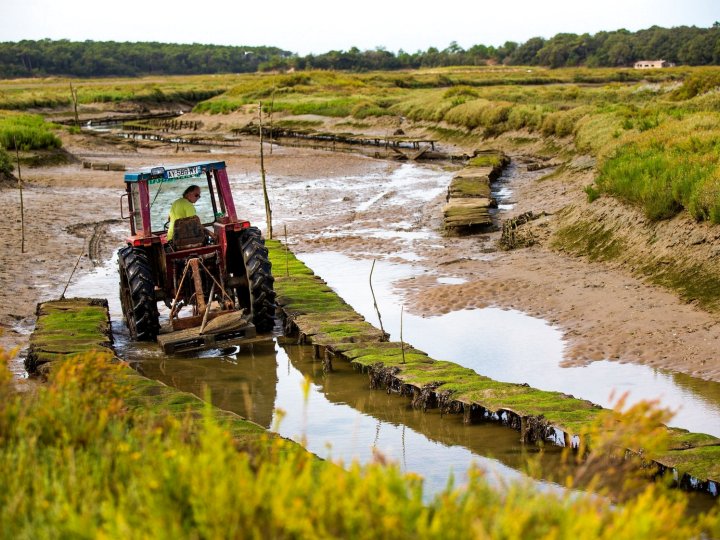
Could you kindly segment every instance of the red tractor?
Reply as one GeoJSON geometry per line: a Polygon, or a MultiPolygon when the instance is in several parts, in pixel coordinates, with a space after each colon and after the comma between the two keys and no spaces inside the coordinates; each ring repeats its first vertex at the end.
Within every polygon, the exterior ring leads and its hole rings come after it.
{"type": "MultiPolygon", "coordinates": [[[[273,329],[276,307],[271,266],[261,233],[247,221],[238,219],[224,161],[168,167],[155,167],[125,174],[127,206],[131,234],[125,247],[119,250],[120,297],[124,316],[132,340],[158,340],[168,353],[225,346],[231,342],[255,337],[255,331],[266,332],[273,329]],[[169,209],[192,186],[199,186],[203,194],[194,204],[196,216],[174,220],[172,241],[168,241],[169,209]],[[161,329],[157,301],[163,301],[170,310],[170,329],[161,329]],[[180,315],[189,309],[190,315],[180,315]]],[[[121,201],[121,214],[125,213],[121,201]]]]}

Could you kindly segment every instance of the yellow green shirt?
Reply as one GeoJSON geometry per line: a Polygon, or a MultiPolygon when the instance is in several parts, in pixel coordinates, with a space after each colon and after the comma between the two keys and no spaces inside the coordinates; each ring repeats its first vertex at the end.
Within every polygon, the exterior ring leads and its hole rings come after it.
{"type": "Polygon", "coordinates": [[[181,197],[174,202],[170,208],[169,217],[170,222],[167,235],[167,239],[168,241],[172,240],[174,229],[174,220],[195,216],[196,212],[195,205],[183,197],[181,197]]]}

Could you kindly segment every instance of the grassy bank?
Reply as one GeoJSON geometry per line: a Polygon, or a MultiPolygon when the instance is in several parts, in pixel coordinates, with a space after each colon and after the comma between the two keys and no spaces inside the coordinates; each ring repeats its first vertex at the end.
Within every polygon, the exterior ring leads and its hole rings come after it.
{"type": "Polygon", "coordinates": [[[505,68],[455,69],[398,73],[353,74],[326,72],[307,72],[303,74],[250,76],[223,94],[196,106],[195,112],[225,113],[262,100],[267,111],[297,116],[309,114],[330,117],[351,117],[359,121],[370,117],[406,118],[442,136],[442,129],[455,134],[451,139],[466,137],[481,139],[509,132],[523,131],[571,143],[577,152],[590,154],[599,159],[598,190],[642,207],[651,219],[666,219],[686,209],[696,220],[720,221],[720,200],[717,139],[720,132],[720,99],[714,91],[720,78],[720,68],[687,68],[641,72],[630,70],[557,70],[505,68]]]}
{"type": "Polygon", "coordinates": [[[53,124],[48,123],[39,115],[4,113],[0,112],[0,146],[8,150],[17,148],[24,151],[60,148],[62,144],[59,138],[53,131],[53,124]]]}

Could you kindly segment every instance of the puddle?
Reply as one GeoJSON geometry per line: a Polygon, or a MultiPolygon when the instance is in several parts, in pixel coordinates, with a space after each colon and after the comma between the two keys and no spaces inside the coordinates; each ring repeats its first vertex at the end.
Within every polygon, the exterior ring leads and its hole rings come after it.
{"type": "Polygon", "coordinates": [[[430,201],[446,191],[451,175],[447,174],[439,174],[433,170],[419,167],[411,164],[403,164],[392,172],[385,182],[374,186],[375,189],[382,189],[379,193],[355,207],[357,212],[365,212],[378,202],[392,194],[394,204],[398,204],[402,201],[430,201]],[[435,186],[428,186],[418,189],[418,185],[424,185],[429,181],[435,186]]]}
{"type": "Polygon", "coordinates": [[[317,235],[318,238],[339,238],[346,237],[350,234],[370,238],[388,239],[419,240],[427,240],[440,238],[440,235],[431,231],[417,230],[385,229],[364,229],[354,228],[350,231],[346,230],[326,231],[317,235]]]}
{"type": "MultiPolygon", "coordinates": [[[[624,364],[613,361],[599,361],[583,367],[561,367],[563,352],[562,332],[544,321],[513,310],[485,308],[481,309],[455,311],[441,316],[423,318],[403,312],[403,339],[436,359],[453,361],[499,381],[525,383],[539,389],[565,392],[609,408],[622,392],[629,392],[629,403],[658,398],[663,406],[678,411],[669,425],[720,437],[720,384],[635,364],[624,364]]],[[[360,314],[377,327],[378,321],[368,283],[372,261],[353,259],[340,253],[312,253],[299,256],[360,314]]],[[[392,288],[396,282],[420,273],[414,266],[377,261],[373,275],[373,284],[385,331],[390,332],[392,339],[399,339],[402,297],[392,288]]]]}
{"type": "Polygon", "coordinates": [[[463,278],[449,277],[439,277],[436,279],[437,283],[442,284],[457,285],[467,283],[467,280],[463,278]]]}

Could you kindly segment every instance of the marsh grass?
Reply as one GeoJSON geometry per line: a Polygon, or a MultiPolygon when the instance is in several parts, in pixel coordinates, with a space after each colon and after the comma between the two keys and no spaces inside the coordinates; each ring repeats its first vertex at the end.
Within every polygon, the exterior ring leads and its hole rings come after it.
{"type": "MultiPolygon", "coordinates": [[[[134,393],[145,388],[125,365],[109,363],[105,357],[85,355],[66,361],[53,371],[49,383],[30,396],[15,393],[7,366],[10,355],[0,351],[0,537],[4,538],[72,537],[93,538],[509,538],[651,538],[713,536],[719,532],[716,514],[685,517],[686,498],[656,485],[637,487],[618,508],[602,497],[539,492],[523,482],[493,487],[480,469],[470,469],[467,484],[458,489],[451,484],[437,496],[424,498],[421,477],[403,472],[381,456],[371,465],[348,464],[343,472],[336,464],[320,461],[296,445],[279,438],[257,435],[253,441],[239,444],[226,424],[216,419],[211,405],[192,408],[189,401],[181,400],[176,411],[135,406],[134,393]]],[[[614,429],[612,442],[629,443],[614,429]]],[[[588,474],[599,464],[588,461],[588,474]]]]}
{"type": "Polygon", "coordinates": [[[60,148],[61,140],[52,131],[54,125],[48,123],[39,115],[7,113],[0,113],[0,146],[10,149],[15,149],[15,143],[19,149],[24,151],[33,150],[60,148]]]}
{"type": "MultiPolygon", "coordinates": [[[[205,75],[195,76],[164,77],[161,83],[152,78],[83,79],[71,81],[78,92],[78,102],[82,105],[89,106],[94,104],[124,102],[157,103],[187,102],[194,103],[205,100],[222,93],[239,80],[238,75],[205,75]]],[[[56,108],[72,106],[68,87],[70,80],[58,78],[49,79],[15,80],[0,81],[0,109],[15,110],[24,110],[34,108],[56,108]]]]}
{"type": "MultiPolygon", "coordinates": [[[[310,115],[361,120],[384,116],[403,117],[422,124],[440,137],[460,143],[474,139],[495,137],[513,131],[534,133],[545,138],[547,157],[557,157],[564,147],[596,157],[599,171],[598,191],[642,207],[651,219],[665,219],[685,210],[697,219],[720,223],[720,182],[717,164],[718,145],[711,142],[720,139],[720,67],[680,68],[648,71],[621,69],[557,69],[487,66],[391,72],[352,73],[325,71],[309,71],[287,74],[260,74],[178,77],[167,77],[161,84],[151,79],[88,80],[76,83],[81,104],[111,101],[162,102],[202,100],[193,108],[196,113],[225,114],[274,96],[274,110],[290,116],[310,115]]],[[[68,106],[67,81],[53,79],[44,81],[0,81],[0,108],[20,108],[34,106],[68,106]]]]}
{"type": "Polygon", "coordinates": [[[720,140],[717,135],[720,128],[720,116],[707,114],[691,114],[680,120],[668,118],[659,127],[639,133],[634,139],[619,148],[601,164],[598,182],[600,189],[624,200],[642,206],[648,218],[655,220],[671,218],[685,208],[696,220],[709,220],[714,223],[720,223],[720,140]]]}
{"type": "Polygon", "coordinates": [[[10,175],[14,169],[14,165],[8,152],[0,144],[0,175],[10,175]]]}

